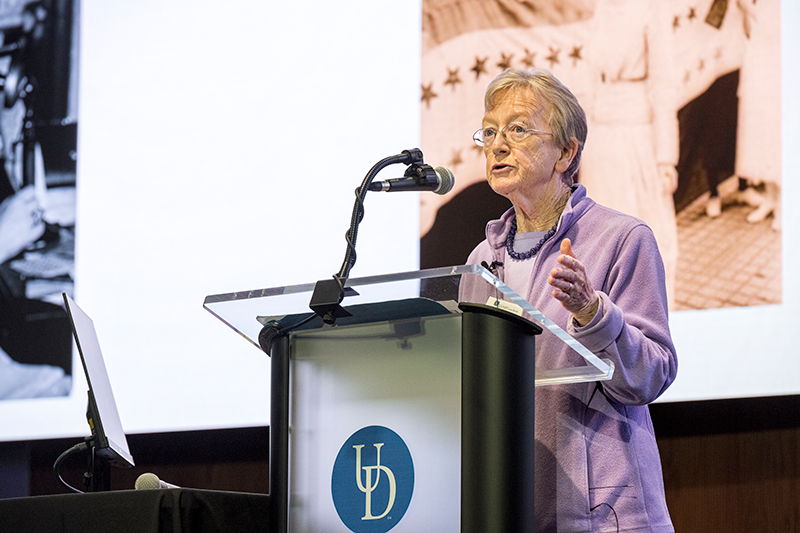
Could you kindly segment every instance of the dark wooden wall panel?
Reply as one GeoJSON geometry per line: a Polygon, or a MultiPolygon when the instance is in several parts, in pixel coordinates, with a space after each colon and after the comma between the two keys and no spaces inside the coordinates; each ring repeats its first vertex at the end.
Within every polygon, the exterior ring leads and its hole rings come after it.
{"type": "Polygon", "coordinates": [[[800,429],[784,429],[753,432],[659,438],[669,508],[676,530],[680,532],[800,532],[800,455],[800,429]]]}
{"type": "Polygon", "coordinates": [[[669,509],[677,532],[683,533],[744,532],[800,532],[800,396],[762,398],[652,405],[651,411],[660,449],[669,509]]]}

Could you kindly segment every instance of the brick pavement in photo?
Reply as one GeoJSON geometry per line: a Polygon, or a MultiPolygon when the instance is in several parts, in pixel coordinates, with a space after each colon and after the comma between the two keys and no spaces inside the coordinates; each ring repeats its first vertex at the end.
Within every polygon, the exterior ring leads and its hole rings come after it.
{"type": "Polygon", "coordinates": [[[706,210],[706,194],[678,214],[677,221],[679,250],[674,311],[727,307],[778,304],[782,302],[781,232],[772,230],[773,215],[758,223],[747,223],[746,216],[755,209],[746,205],[723,200],[723,210],[717,218],[707,217],[706,210]]]}

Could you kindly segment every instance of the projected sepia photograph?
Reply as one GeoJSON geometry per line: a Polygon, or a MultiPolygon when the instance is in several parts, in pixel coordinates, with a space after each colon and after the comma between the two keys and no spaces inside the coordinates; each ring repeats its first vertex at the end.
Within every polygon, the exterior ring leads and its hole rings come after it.
{"type": "Polygon", "coordinates": [[[717,0],[549,0],[530,2],[424,0],[421,93],[421,147],[429,159],[444,162],[458,178],[454,192],[447,196],[423,195],[421,199],[420,268],[462,264],[471,250],[483,239],[486,222],[500,217],[511,204],[491,190],[486,181],[483,149],[473,143],[472,134],[481,127],[483,94],[489,82],[507,68],[546,68],[572,89],[587,114],[588,134],[577,179],[597,203],[642,219],[655,233],[665,269],[671,311],[782,304],[781,237],[780,0],[730,2],[717,0]]]}

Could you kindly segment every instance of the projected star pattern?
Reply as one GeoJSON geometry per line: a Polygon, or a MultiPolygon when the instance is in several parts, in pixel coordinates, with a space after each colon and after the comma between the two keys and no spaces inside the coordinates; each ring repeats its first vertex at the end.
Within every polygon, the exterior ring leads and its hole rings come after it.
{"type": "MultiPolygon", "coordinates": [[[[579,70],[584,58],[585,43],[577,40],[566,45],[561,42],[542,42],[537,47],[520,45],[517,49],[503,49],[492,55],[474,55],[469,64],[461,64],[453,67],[446,66],[441,76],[423,80],[421,88],[421,102],[428,110],[437,98],[446,97],[448,92],[452,93],[465,83],[479,83],[482,89],[495,76],[508,68],[529,68],[543,67],[553,71],[557,76],[565,77],[564,69],[579,70]]],[[[725,52],[722,44],[713,47],[699,50],[699,55],[686,63],[681,70],[682,81],[688,92],[694,92],[695,88],[705,84],[713,71],[724,70],[730,59],[725,52]]],[[[681,31],[699,23],[696,6],[689,6],[686,10],[674,15],[671,22],[677,43],[685,39],[685,34],[681,31]]],[[[461,155],[464,147],[451,147],[451,156],[448,161],[451,168],[464,162],[461,155]]],[[[461,141],[477,155],[481,154],[480,150],[474,150],[469,141],[461,141]]]]}

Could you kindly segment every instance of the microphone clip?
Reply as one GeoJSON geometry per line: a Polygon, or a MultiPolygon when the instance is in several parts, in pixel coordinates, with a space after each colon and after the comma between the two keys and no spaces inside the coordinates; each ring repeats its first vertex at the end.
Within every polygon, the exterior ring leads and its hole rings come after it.
{"type": "Polygon", "coordinates": [[[504,262],[494,261],[490,264],[485,261],[481,261],[481,266],[488,270],[497,277],[498,273],[498,267],[502,267],[504,264],[504,262]]]}
{"type": "Polygon", "coordinates": [[[414,179],[415,183],[423,187],[428,186],[435,189],[439,184],[439,179],[433,167],[420,161],[419,163],[414,163],[409,166],[404,173],[404,177],[414,179]]]}

